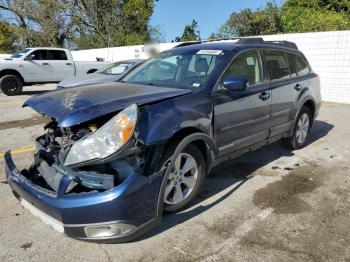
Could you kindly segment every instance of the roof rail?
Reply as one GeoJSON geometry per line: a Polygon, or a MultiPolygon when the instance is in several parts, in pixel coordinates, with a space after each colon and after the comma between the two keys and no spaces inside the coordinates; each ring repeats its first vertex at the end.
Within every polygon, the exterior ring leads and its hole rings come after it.
{"type": "Polygon", "coordinates": [[[234,37],[232,38],[222,38],[206,40],[192,41],[180,43],[180,44],[174,47],[175,48],[183,46],[187,46],[189,45],[205,43],[218,41],[222,41],[237,40],[236,44],[258,44],[265,43],[270,44],[283,45],[283,46],[298,50],[298,49],[297,45],[293,42],[283,40],[277,41],[266,41],[261,37],[234,37]]]}
{"type": "Polygon", "coordinates": [[[249,44],[262,43],[264,42],[263,38],[259,37],[234,37],[232,38],[222,38],[214,39],[203,41],[204,42],[224,41],[233,40],[238,40],[237,43],[240,44],[249,44]]]}
{"type": "Polygon", "coordinates": [[[183,42],[173,47],[174,48],[176,48],[186,46],[197,44],[200,44],[204,42],[205,41],[190,41],[186,42],[183,42]]]}
{"type": "Polygon", "coordinates": [[[298,46],[293,42],[282,40],[280,41],[265,41],[265,43],[269,43],[274,44],[281,45],[292,48],[298,50],[298,46]]]}

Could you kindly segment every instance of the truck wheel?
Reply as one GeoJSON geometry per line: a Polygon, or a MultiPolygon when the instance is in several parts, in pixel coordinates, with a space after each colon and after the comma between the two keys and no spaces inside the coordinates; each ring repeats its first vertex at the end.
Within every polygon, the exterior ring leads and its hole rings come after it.
{"type": "Polygon", "coordinates": [[[310,129],[312,125],[313,117],[311,112],[308,107],[303,106],[296,120],[292,136],[283,139],[284,144],[287,148],[295,150],[304,147],[307,141],[309,134],[310,129]]]}
{"type": "Polygon", "coordinates": [[[15,75],[6,75],[0,78],[0,88],[3,93],[8,96],[12,96],[17,95],[21,93],[23,88],[23,83],[21,79],[20,79],[15,75]]]}
{"type": "MultiPolygon", "coordinates": [[[[200,190],[204,180],[206,169],[205,161],[203,155],[197,146],[193,144],[189,144],[178,156],[175,161],[175,165],[169,176],[165,186],[164,201],[164,211],[173,212],[181,209],[195,199],[200,190]]],[[[171,157],[175,149],[171,146],[165,154],[161,161],[161,166],[166,167],[170,162],[171,157]]]]}

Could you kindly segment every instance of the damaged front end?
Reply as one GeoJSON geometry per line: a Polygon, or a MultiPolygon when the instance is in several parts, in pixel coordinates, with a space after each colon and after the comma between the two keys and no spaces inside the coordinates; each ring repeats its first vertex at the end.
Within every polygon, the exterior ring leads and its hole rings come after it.
{"type": "Polygon", "coordinates": [[[145,175],[145,149],[135,135],[136,119],[128,120],[120,113],[104,124],[92,123],[67,128],[59,127],[54,120],[45,127],[46,133],[37,139],[37,150],[34,155],[34,161],[30,168],[18,171],[9,152],[5,154],[6,171],[8,180],[16,197],[35,214],[59,231],[64,232],[69,236],[80,239],[108,242],[123,242],[131,240],[160,221],[160,207],[159,194],[165,171],[155,172],[149,175],[145,175]],[[106,132],[114,133],[108,136],[106,132]],[[128,124],[130,120],[134,126],[128,124]]]}
{"type": "Polygon", "coordinates": [[[134,147],[132,151],[130,148],[123,150],[123,157],[120,153],[114,155],[112,159],[104,160],[92,160],[91,162],[79,163],[69,166],[64,165],[65,159],[71,147],[75,142],[85,138],[94,130],[94,127],[65,128],[59,128],[54,120],[46,126],[47,133],[37,139],[37,150],[34,156],[34,163],[28,171],[25,177],[29,177],[33,182],[46,188],[51,189],[57,192],[59,188],[59,182],[63,176],[69,176],[72,181],[64,193],[73,193],[88,192],[92,190],[96,190],[101,191],[111,189],[119,185],[131,174],[142,174],[144,159],[142,149],[134,147]]]}

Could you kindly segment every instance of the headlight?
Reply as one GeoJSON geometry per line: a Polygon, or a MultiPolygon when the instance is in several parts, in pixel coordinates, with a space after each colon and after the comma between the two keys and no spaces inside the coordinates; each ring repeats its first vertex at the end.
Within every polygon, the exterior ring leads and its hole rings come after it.
{"type": "Polygon", "coordinates": [[[123,145],[127,143],[132,136],[136,125],[138,114],[138,108],[136,104],[133,104],[128,107],[119,113],[97,130],[87,137],[73,144],[65,159],[64,165],[70,165],[94,159],[102,159],[107,157],[119,150],[123,145]]]}

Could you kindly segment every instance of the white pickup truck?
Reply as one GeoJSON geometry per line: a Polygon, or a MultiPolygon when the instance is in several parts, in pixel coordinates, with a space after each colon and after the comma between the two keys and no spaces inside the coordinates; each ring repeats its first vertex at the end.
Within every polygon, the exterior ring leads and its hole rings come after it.
{"type": "Polygon", "coordinates": [[[13,55],[8,58],[4,58],[0,60],[0,88],[3,93],[7,95],[16,95],[21,93],[24,85],[31,85],[41,83],[54,83],[59,82],[67,78],[79,75],[95,72],[102,67],[106,66],[110,62],[80,62],[74,61],[69,50],[58,48],[27,48],[13,54],[13,55]]]}

